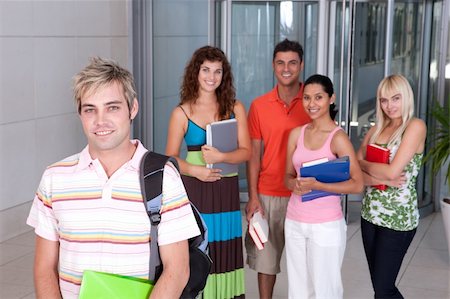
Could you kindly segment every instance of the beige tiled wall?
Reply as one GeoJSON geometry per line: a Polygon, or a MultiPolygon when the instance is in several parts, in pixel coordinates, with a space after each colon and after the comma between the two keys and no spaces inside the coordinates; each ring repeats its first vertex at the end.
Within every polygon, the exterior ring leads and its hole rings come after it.
{"type": "Polygon", "coordinates": [[[131,2],[115,0],[89,1],[82,0],[22,1],[0,0],[0,242],[28,229],[24,224],[33,196],[45,166],[81,150],[85,146],[85,141],[72,98],[71,82],[73,75],[86,65],[90,56],[100,56],[114,59],[126,67],[130,67],[128,43],[129,21],[127,17],[131,2]]]}

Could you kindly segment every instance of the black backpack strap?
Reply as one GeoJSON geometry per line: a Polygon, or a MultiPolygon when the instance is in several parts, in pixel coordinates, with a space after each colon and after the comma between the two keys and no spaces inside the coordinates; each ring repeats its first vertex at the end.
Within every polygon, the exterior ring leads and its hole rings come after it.
{"type": "Polygon", "coordinates": [[[178,164],[175,158],[148,151],[142,158],[140,166],[140,179],[141,191],[145,207],[151,223],[151,230],[150,235],[151,239],[150,244],[149,279],[150,280],[155,282],[161,274],[162,268],[159,252],[158,243],[158,226],[161,220],[161,216],[160,211],[162,203],[162,191],[164,168],[167,162],[172,162],[178,171],[178,164]]]}

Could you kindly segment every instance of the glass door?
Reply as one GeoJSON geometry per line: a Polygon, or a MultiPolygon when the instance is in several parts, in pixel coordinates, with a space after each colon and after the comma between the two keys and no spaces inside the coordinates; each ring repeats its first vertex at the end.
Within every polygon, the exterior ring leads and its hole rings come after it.
{"type": "Polygon", "coordinates": [[[304,56],[305,66],[301,80],[305,79],[316,72],[317,61],[318,21],[318,1],[232,1],[231,5],[230,34],[228,35],[222,31],[218,34],[223,37],[218,40],[221,47],[230,51],[226,54],[230,57],[233,70],[238,99],[242,101],[248,109],[252,100],[256,97],[265,93],[273,88],[276,83],[272,68],[272,61],[273,49],[278,42],[286,38],[300,42],[304,49],[304,56]]]}
{"type": "MultiPolygon", "coordinates": [[[[430,30],[438,24],[433,18],[436,14],[430,1],[416,0],[400,0],[392,1],[384,0],[312,1],[215,1],[215,35],[213,40],[227,52],[232,64],[238,98],[244,103],[247,109],[254,98],[270,90],[276,84],[271,65],[273,48],[277,42],[287,37],[299,41],[305,48],[305,67],[302,80],[315,73],[328,74],[334,83],[339,114],[337,119],[349,135],[355,148],[358,149],[364,136],[375,122],[376,89],[380,81],[388,74],[400,73],[408,79],[414,90],[416,101],[416,115],[426,120],[428,93],[428,69],[432,44],[430,30]]],[[[425,182],[425,178],[430,176],[428,168],[426,177],[423,170],[418,180],[419,206],[432,211],[433,204],[430,196],[429,183],[425,182]]],[[[246,189],[245,170],[242,166],[240,173],[242,192],[246,189]]],[[[350,196],[350,200],[360,200],[360,196],[350,196]]]]}
{"type": "MultiPolygon", "coordinates": [[[[272,69],[273,49],[278,42],[286,38],[298,41],[304,47],[304,69],[301,80],[303,81],[309,76],[317,72],[318,40],[318,1],[217,1],[215,9],[216,18],[215,22],[217,30],[215,38],[216,44],[226,51],[231,62],[238,99],[242,101],[248,110],[253,99],[269,91],[275,86],[276,82],[272,69]]],[[[241,165],[239,173],[241,192],[247,191],[245,165],[241,165]]]]}
{"type": "MultiPolygon", "coordinates": [[[[414,91],[416,103],[416,115],[425,120],[427,98],[420,98],[426,87],[426,69],[424,61],[429,44],[425,43],[423,32],[425,26],[424,1],[388,1],[384,0],[372,1],[357,1],[330,1],[330,10],[331,17],[329,43],[334,46],[329,61],[329,72],[336,86],[339,103],[339,119],[342,125],[347,131],[356,150],[358,149],[366,133],[375,122],[376,89],[379,83],[386,75],[397,73],[401,74],[408,79],[414,91]]],[[[424,194],[424,177],[423,171],[418,180],[419,200],[419,207],[424,207],[432,204],[431,199],[424,194]]],[[[358,196],[348,196],[352,199],[359,200],[358,196]]]]}

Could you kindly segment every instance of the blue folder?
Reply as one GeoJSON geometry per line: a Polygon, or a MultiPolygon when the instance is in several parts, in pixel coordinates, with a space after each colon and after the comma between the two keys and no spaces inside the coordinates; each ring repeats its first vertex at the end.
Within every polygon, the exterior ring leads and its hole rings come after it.
{"type": "MultiPolygon", "coordinates": [[[[301,167],[299,172],[301,177],[314,177],[318,181],[325,183],[335,183],[345,181],[350,178],[350,173],[349,168],[350,164],[348,155],[340,158],[315,165],[306,167],[301,167]]],[[[340,195],[340,194],[319,190],[313,190],[306,194],[302,195],[302,202],[306,202],[317,198],[332,195],[340,195]]]]}

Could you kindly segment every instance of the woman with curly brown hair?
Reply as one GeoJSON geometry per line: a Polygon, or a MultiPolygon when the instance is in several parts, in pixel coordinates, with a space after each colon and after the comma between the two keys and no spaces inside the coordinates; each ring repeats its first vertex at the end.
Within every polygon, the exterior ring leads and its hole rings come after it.
{"type": "Polygon", "coordinates": [[[247,126],[245,109],[242,103],[235,99],[235,91],[230,65],[224,53],[219,48],[208,46],[197,49],[186,67],[180,92],[181,99],[180,103],[173,111],[170,119],[166,150],[166,154],[177,158],[184,183],[190,200],[196,205],[203,217],[208,228],[208,236],[210,248],[210,255],[213,261],[211,272],[204,291],[204,298],[229,298],[244,297],[245,292],[244,279],[241,218],[238,180],[237,173],[225,176],[221,175],[220,170],[205,167],[206,163],[210,164],[223,162],[237,164],[247,161],[250,157],[251,147],[247,126]],[[206,125],[216,121],[229,119],[234,117],[237,121],[238,133],[238,148],[234,151],[226,153],[206,145],[206,125]],[[184,138],[188,151],[185,159],[180,158],[180,149],[184,138]]]}

